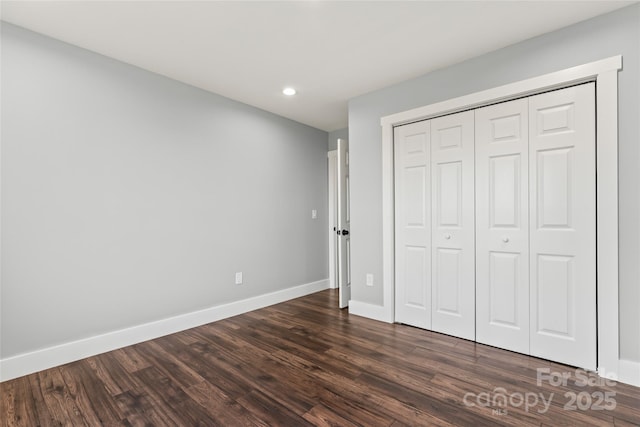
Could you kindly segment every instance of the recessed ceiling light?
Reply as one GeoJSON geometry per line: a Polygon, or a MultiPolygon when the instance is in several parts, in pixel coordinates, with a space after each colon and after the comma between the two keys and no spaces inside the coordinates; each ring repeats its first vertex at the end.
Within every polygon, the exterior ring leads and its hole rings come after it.
{"type": "Polygon", "coordinates": [[[292,96],[296,94],[296,90],[295,89],[290,87],[285,87],[282,92],[283,94],[288,96],[292,96]]]}

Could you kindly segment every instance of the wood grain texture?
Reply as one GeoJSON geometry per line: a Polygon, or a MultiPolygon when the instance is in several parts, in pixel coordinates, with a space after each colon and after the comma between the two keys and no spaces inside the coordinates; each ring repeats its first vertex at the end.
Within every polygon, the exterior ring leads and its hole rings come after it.
{"type": "Polygon", "coordinates": [[[387,324],[355,316],[338,309],[337,291],[329,290],[26,376],[0,384],[1,426],[307,426],[496,426],[640,426],[640,389],[622,384],[577,385],[574,368],[403,325],[387,324]],[[581,393],[596,396],[604,392],[613,393],[616,404],[615,410],[567,409],[568,395],[581,393]],[[484,393],[492,397],[497,387],[516,400],[506,405],[479,405],[476,398],[484,393]],[[571,374],[566,384],[554,385],[547,381],[538,381],[538,368],[547,368],[552,372],[571,374]],[[517,395],[553,398],[545,412],[542,404],[528,408],[519,404],[517,395]]]}

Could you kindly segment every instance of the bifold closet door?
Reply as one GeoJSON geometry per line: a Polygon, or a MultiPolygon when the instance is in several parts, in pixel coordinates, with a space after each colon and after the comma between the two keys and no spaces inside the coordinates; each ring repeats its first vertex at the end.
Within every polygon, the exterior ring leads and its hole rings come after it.
{"type": "Polygon", "coordinates": [[[474,111],[468,111],[437,118],[431,120],[432,224],[432,330],[471,340],[475,339],[475,312],[474,183],[474,111]]]}
{"type": "Polygon", "coordinates": [[[527,354],[529,349],[529,274],[528,149],[528,99],[521,99],[478,109],[475,113],[476,181],[476,340],[481,343],[527,354]]]}
{"type": "Polygon", "coordinates": [[[530,250],[531,350],[532,355],[588,369],[596,369],[596,242],[595,85],[591,83],[529,97],[530,250]]]}
{"type": "Polygon", "coordinates": [[[396,321],[587,369],[596,369],[596,299],[595,84],[589,83],[478,109],[397,127],[394,131],[396,212],[396,321]]]}
{"type": "Polygon", "coordinates": [[[431,236],[430,163],[430,121],[423,121],[394,128],[395,186],[395,206],[396,292],[395,303],[396,321],[402,323],[427,329],[431,329],[431,236]]]}

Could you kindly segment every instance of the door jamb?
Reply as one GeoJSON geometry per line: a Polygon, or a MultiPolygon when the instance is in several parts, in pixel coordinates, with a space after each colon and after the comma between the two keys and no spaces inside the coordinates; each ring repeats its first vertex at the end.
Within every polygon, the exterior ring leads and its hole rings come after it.
{"type": "Polygon", "coordinates": [[[337,254],[336,239],[337,217],[337,150],[332,150],[327,153],[328,161],[328,211],[329,219],[328,223],[329,247],[329,280],[331,289],[338,289],[337,276],[337,254]]]}

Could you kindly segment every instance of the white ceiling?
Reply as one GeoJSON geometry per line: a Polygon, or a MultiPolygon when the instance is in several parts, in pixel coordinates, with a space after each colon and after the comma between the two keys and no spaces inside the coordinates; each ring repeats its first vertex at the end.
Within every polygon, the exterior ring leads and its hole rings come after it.
{"type": "Polygon", "coordinates": [[[613,10],[635,2],[628,1],[283,1],[28,1],[2,1],[1,16],[3,20],[145,69],[327,131],[347,127],[347,101],[351,98],[613,10]],[[289,99],[281,93],[282,88],[289,85],[298,89],[298,95],[289,99]]]}

